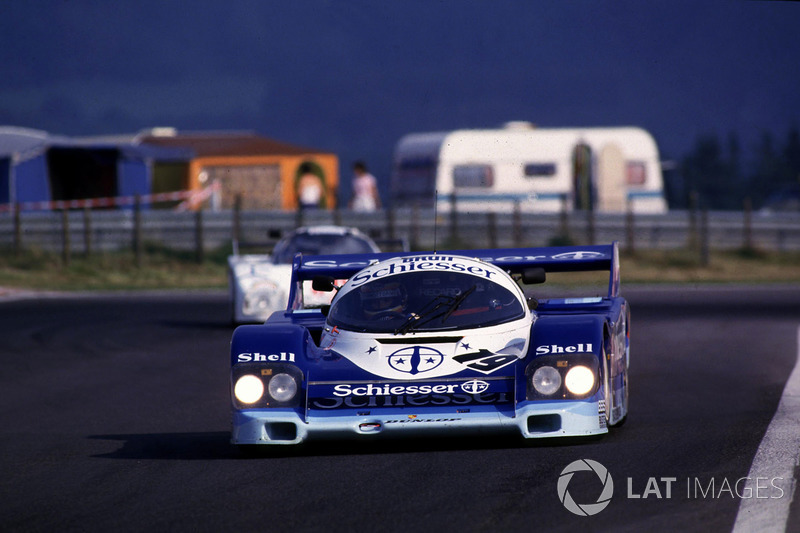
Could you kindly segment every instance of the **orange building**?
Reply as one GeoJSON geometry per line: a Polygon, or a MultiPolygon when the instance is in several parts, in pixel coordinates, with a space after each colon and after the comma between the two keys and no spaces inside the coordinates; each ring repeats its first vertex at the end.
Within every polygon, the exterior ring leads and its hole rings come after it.
{"type": "Polygon", "coordinates": [[[300,206],[330,209],[335,207],[339,179],[338,172],[338,157],[332,153],[290,144],[259,136],[249,132],[215,132],[181,133],[171,128],[155,128],[137,137],[140,144],[174,148],[187,148],[193,152],[193,157],[187,162],[157,162],[153,164],[152,193],[186,190],[200,191],[213,185],[219,192],[220,208],[231,208],[239,195],[242,209],[275,209],[294,210],[300,206]]]}

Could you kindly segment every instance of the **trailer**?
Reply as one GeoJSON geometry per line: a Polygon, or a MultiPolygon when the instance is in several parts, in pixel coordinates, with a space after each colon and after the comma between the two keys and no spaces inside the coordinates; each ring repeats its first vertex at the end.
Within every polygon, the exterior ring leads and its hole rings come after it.
{"type": "Polygon", "coordinates": [[[499,129],[467,130],[409,134],[401,138],[395,147],[391,185],[392,205],[396,207],[433,207],[435,201],[439,209],[451,209],[454,201],[457,211],[504,212],[516,208],[529,212],[556,212],[562,209],[617,213],[630,209],[638,213],[664,213],[667,209],[658,150],[655,140],[646,130],[636,127],[580,128],[539,128],[527,122],[512,122],[499,129]]]}

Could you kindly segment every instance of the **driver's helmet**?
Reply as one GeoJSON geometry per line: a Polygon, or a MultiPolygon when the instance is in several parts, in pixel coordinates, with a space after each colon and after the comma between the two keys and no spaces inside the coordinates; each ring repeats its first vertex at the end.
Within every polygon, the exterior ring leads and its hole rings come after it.
{"type": "Polygon", "coordinates": [[[403,313],[407,303],[407,295],[405,287],[400,282],[394,282],[373,282],[361,288],[360,294],[364,315],[368,318],[374,318],[384,313],[392,312],[403,313]]]}

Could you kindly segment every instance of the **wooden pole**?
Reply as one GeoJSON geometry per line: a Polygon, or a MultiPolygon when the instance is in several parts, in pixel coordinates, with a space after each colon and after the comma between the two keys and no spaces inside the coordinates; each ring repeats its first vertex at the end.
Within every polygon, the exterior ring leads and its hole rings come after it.
{"type": "Polygon", "coordinates": [[[141,199],[139,194],[135,195],[134,210],[133,242],[134,263],[137,268],[141,268],[142,264],[143,247],[142,240],[141,213],[141,199]]]}
{"type": "Polygon", "coordinates": [[[195,214],[195,248],[196,262],[201,265],[204,261],[204,242],[203,219],[203,210],[198,208],[195,214]]]}
{"type": "Polygon", "coordinates": [[[701,226],[700,231],[701,235],[700,254],[701,264],[705,267],[709,265],[710,261],[709,235],[708,216],[708,208],[703,208],[701,212],[701,226]]]}
{"type": "Polygon", "coordinates": [[[386,233],[388,239],[395,239],[395,213],[393,208],[388,208],[385,210],[386,218],[386,233]]]}
{"type": "Polygon", "coordinates": [[[450,236],[452,245],[457,246],[459,236],[458,229],[457,202],[456,194],[454,190],[451,196],[450,226],[450,236]]]}
{"type": "Polygon", "coordinates": [[[750,197],[746,197],[744,200],[743,213],[744,218],[743,221],[743,248],[748,251],[754,249],[752,233],[752,201],[750,197]]]}
{"type": "Polygon", "coordinates": [[[635,224],[633,208],[633,202],[629,199],[627,203],[626,222],[627,250],[631,255],[635,254],[635,224]]]}
{"type": "Polygon", "coordinates": [[[694,251],[698,245],[697,211],[699,196],[697,191],[691,191],[689,198],[689,229],[687,239],[687,248],[694,251]]]}
{"type": "Polygon", "coordinates": [[[68,267],[70,263],[70,253],[71,245],[70,238],[69,215],[67,209],[62,209],[62,260],[65,267],[68,267]]]}
{"type": "Polygon", "coordinates": [[[513,242],[515,247],[520,247],[522,244],[522,233],[521,210],[520,200],[515,200],[513,208],[513,242]]]}
{"type": "Polygon", "coordinates": [[[87,258],[91,256],[92,252],[92,232],[91,213],[91,209],[87,207],[84,207],[83,211],[84,241],[85,255],[87,258]]]}
{"type": "Polygon", "coordinates": [[[567,244],[570,240],[568,206],[568,194],[562,194],[561,197],[560,224],[559,236],[563,244],[567,244]]]}
{"type": "Polygon", "coordinates": [[[497,237],[497,217],[495,211],[490,211],[487,215],[488,220],[487,221],[488,236],[489,244],[489,248],[498,248],[497,237]]]}
{"type": "Polygon", "coordinates": [[[409,243],[411,250],[415,250],[419,249],[419,222],[420,210],[419,205],[415,204],[412,208],[411,224],[410,231],[410,243],[409,243]]]}
{"type": "Polygon", "coordinates": [[[233,213],[232,236],[232,242],[238,243],[241,237],[241,210],[242,198],[241,194],[237,194],[235,198],[234,205],[233,213]]]}
{"type": "Polygon", "coordinates": [[[14,207],[14,254],[18,256],[21,254],[22,248],[22,231],[20,209],[20,204],[15,202],[14,207]]]}

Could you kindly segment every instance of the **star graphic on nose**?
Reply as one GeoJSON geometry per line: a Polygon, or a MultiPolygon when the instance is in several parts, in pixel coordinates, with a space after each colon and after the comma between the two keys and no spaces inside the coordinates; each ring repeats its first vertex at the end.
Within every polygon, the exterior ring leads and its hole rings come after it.
{"type": "Polygon", "coordinates": [[[369,354],[371,354],[375,352],[376,351],[376,347],[373,346],[368,349],[366,353],[369,354]]]}
{"type": "Polygon", "coordinates": [[[467,343],[463,343],[462,342],[461,347],[468,350],[471,349],[469,344],[467,343]]]}
{"type": "Polygon", "coordinates": [[[405,364],[405,359],[403,358],[397,358],[396,361],[397,364],[401,365],[405,364]]]}
{"type": "Polygon", "coordinates": [[[435,359],[431,357],[426,360],[426,363],[431,364],[435,363],[435,359]]]}

